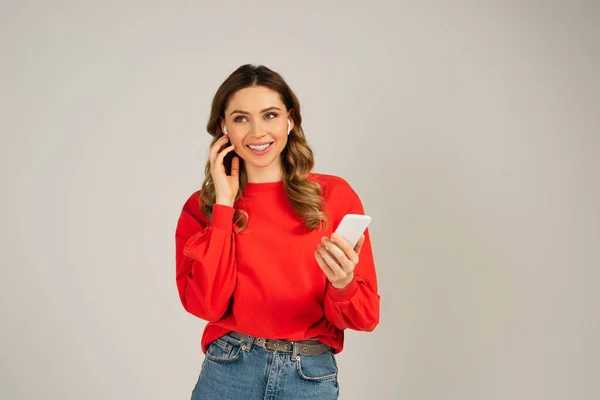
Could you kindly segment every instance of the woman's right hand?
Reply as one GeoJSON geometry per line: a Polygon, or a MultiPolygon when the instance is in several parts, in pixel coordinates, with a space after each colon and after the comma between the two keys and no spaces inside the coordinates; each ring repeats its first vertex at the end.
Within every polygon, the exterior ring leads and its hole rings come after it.
{"type": "Polygon", "coordinates": [[[224,145],[228,142],[228,136],[224,135],[219,138],[211,148],[210,152],[211,176],[214,183],[216,196],[216,203],[233,207],[234,202],[239,188],[239,156],[234,156],[232,160],[231,171],[231,175],[227,175],[223,161],[226,154],[233,150],[235,146],[233,145],[221,150],[224,145]]]}

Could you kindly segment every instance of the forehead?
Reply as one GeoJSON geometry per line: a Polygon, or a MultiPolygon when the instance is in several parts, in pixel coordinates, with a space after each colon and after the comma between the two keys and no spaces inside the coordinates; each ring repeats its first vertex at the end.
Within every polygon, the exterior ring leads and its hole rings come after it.
{"type": "Polygon", "coordinates": [[[278,107],[285,111],[285,107],[281,99],[279,93],[263,86],[256,86],[238,90],[231,98],[227,107],[226,112],[234,109],[246,111],[253,113],[258,113],[263,109],[274,106],[278,107]]]}

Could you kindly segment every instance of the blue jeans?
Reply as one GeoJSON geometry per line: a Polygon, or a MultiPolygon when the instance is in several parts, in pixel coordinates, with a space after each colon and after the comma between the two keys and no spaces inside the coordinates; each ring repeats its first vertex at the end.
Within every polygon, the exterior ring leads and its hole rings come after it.
{"type": "Polygon", "coordinates": [[[300,400],[304,399],[317,400],[338,399],[339,394],[337,361],[331,350],[318,355],[298,355],[298,344],[294,343],[293,351],[270,351],[254,343],[254,338],[240,340],[227,334],[212,342],[208,347],[198,380],[192,392],[191,400],[300,400]]]}

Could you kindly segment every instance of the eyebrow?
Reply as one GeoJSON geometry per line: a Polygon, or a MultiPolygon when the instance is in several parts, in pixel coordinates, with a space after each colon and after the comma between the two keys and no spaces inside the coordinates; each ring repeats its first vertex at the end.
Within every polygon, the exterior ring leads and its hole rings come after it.
{"type": "MultiPolygon", "coordinates": [[[[281,111],[281,109],[277,107],[273,106],[271,107],[269,107],[262,110],[259,112],[262,113],[275,109],[281,111]]],[[[246,114],[250,114],[249,112],[240,110],[233,110],[230,114],[230,116],[235,113],[246,114]]]]}

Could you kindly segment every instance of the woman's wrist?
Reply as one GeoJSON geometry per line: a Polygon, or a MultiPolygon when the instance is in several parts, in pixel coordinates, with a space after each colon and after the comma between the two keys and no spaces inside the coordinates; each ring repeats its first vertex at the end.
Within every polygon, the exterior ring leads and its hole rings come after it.
{"type": "Polygon", "coordinates": [[[216,204],[218,204],[226,206],[233,207],[233,202],[228,201],[220,199],[217,199],[215,203],[216,204]]]}

